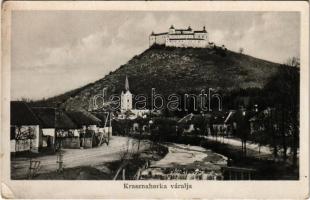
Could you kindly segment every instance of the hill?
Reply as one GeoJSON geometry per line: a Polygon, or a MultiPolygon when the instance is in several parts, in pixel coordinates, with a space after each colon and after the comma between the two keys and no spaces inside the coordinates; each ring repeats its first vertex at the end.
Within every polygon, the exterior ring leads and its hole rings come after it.
{"type": "Polygon", "coordinates": [[[226,92],[250,88],[263,88],[273,76],[277,74],[280,65],[275,63],[252,57],[248,55],[236,53],[228,50],[224,50],[218,47],[212,49],[190,48],[176,48],[160,46],[152,46],[139,55],[134,56],[130,61],[96,82],[89,84],[83,87],[49,99],[45,101],[46,103],[61,102],[66,107],[88,108],[89,99],[97,94],[101,94],[103,88],[107,88],[107,94],[120,94],[124,88],[125,76],[128,76],[130,84],[130,91],[134,94],[146,94],[150,95],[152,88],[156,88],[156,92],[165,95],[173,93],[198,92],[202,89],[213,88],[226,92]]]}

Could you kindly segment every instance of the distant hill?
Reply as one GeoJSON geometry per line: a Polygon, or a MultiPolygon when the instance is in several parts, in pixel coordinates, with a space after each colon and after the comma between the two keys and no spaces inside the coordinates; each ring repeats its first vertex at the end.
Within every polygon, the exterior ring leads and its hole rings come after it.
{"type": "Polygon", "coordinates": [[[252,57],[248,55],[238,53],[216,47],[212,49],[190,48],[170,48],[162,46],[152,46],[139,55],[135,56],[125,64],[96,82],[87,85],[83,87],[46,100],[44,103],[55,104],[54,102],[60,102],[63,106],[73,108],[88,108],[89,99],[93,96],[102,92],[102,88],[107,88],[107,94],[120,94],[124,88],[125,76],[129,76],[130,90],[133,94],[151,94],[151,88],[156,88],[156,92],[166,95],[173,93],[197,92],[202,89],[213,88],[226,92],[242,89],[251,88],[262,88],[267,84],[271,77],[275,76],[279,69],[280,64],[275,63],[252,57]]]}

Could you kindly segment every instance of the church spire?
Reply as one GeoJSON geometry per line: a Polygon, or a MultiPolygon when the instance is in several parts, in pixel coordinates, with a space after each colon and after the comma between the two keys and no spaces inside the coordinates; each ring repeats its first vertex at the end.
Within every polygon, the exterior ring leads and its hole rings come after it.
{"type": "Polygon", "coordinates": [[[129,89],[129,83],[127,75],[126,74],[125,86],[125,90],[128,91],[129,89]]]}

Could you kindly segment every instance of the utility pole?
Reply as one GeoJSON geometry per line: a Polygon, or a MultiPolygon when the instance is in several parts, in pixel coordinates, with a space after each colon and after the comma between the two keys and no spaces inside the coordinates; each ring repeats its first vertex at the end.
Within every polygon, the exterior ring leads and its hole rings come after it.
{"type": "Polygon", "coordinates": [[[109,117],[108,115],[109,119],[109,123],[108,134],[108,140],[107,145],[109,145],[110,138],[110,134],[112,134],[112,130],[110,129],[112,129],[111,122],[112,113],[110,112],[108,113],[109,117]]]}
{"type": "MultiPolygon", "coordinates": [[[[62,150],[62,139],[61,135],[59,138],[57,135],[59,131],[61,131],[62,130],[58,129],[58,111],[59,103],[57,103],[55,108],[54,109],[54,119],[55,135],[55,144],[57,141],[59,149],[58,150],[57,155],[56,162],[58,165],[57,173],[62,173],[63,171],[63,155],[64,157],[62,150]]],[[[57,149],[57,144],[56,147],[57,149]]]]}

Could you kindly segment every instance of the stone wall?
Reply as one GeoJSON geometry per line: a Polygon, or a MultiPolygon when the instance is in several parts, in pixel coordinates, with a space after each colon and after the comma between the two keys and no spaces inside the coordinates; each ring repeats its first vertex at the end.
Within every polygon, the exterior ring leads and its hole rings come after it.
{"type": "Polygon", "coordinates": [[[204,31],[193,31],[192,29],[184,30],[180,30],[172,28],[170,28],[168,33],[154,34],[153,32],[149,37],[149,44],[150,46],[154,44],[163,45],[173,47],[192,47],[203,48],[208,47],[208,42],[209,44],[208,38],[208,34],[205,30],[204,28],[204,31]],[[180,40],[175,40],[175,39],[179,39],[180,40]]]}
{"type": "Polygon", "coordinates": [[[162,34],[164,35],[151,35],[149,39],[150,46],[155,43],[160,45],[164,45],[167,37],[167,34],[162,34]]]}
{"type": "Polygon", "coordinates": [[[166,46],[171,47],[189,47],[200,48],[204,48],[208,47],[208,41],[206,40],[192,40],[188,39],[190,40],[167,40],[166,42],[166,46]]]}

